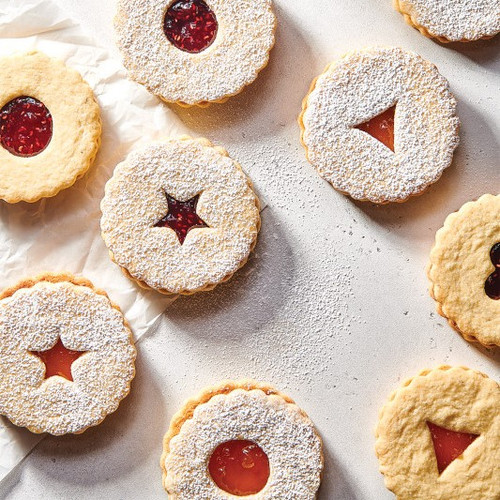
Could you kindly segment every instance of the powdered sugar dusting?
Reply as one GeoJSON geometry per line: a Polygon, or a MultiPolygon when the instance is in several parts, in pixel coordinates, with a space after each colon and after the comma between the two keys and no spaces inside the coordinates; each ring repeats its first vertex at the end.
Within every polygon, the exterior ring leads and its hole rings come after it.
{"type": "Polygon", "coordinates": [[[396,0],[396,6],[404,13],[409,15],[415,23],[427,29],[432,36],[445,38],[450,41],[460,41],[465,40],[472,41],[496,35],[500,30],[500,2],[496,0],[396,0]]]}
{"type": "Polygon", "coordinates": [[[113,254],[115,261],[137,279],[156,289],[172,293],[189,293],[218,283],[236,271],[246,260],[255,242],[260,225],[258,201],[246,176],[238,164],[222,151],[211,146],[208,141],[183,138],[150,144],[134,152],[116,168],[113,178],[108,182],[102,206],[103,215],[101,225],[104,239],[113,254]],[[165,193],[179,200],[185,201],[200,193],[196,212],[210,228],[195,228],[189,231],[182,246],[171,228],[155,227],[155,223],[167,214],[168,206],[165,193]]]}
{"type": "Polygon", "coordinates": [[[455,115],[456,101],[449,89],[447,81],[440,75],[435,66],[413,53],[397,48],[370,48],[349,54],[329,67],[319,78],[304,104],[304,111],[301,117],[304,128],[302,138],[310,161],[322,176],[338,190],[350,194],[353,198],[381,203],[406,200],[410,196],[421,193],[427,186],[439,179],[443,170],[451,164],[454,149],[458,144],[458,119],[455,115]],[[396,103],[394,131],[396,148],[394,153],[376,139],[355,127],[382,113],[396,103]]]}
{"type": "Polygon", "coordinates": [[[84,286],[76,286],[69,282],[51,283],[42,281],[30,288],[23,288],[0,302],[0,413],[5,415],[17,425],[26,427],[35,433],[46,432],[58,435],[81,432],[90,426],[96,425],[108,414],[116,410],[121,399],[128,394],[130,383],[135,374],[134,363],[136,352],[131,340],[130,330],[126,327],[121,312],[114,308],[108,298],[84,286]],[[45,369],[42,360],[27,351],[49,350],[60,337],[66,348],[77,351],[88,351],[72,364],[73,383],[59,376],[44,379],[45,369]]]}
{"type": "Polygon", "coordinates": [[[165,484],[172,498],[189,500],[196,498],[227,499],[228,495],[221,491],[211,479],[207,470],[207,463],[213,450],[221,443],[234,439],[248,439],[258,444],[268,456],[271,470],[268,482],[263,490],[257,494],[246,497],[253,499],[282,499],[287,498],[314,499],[319,486],[322,467],[321,442],[311,422],[296,405],[288,403],[281,397],[276,395],[268,396],[261,390],[247,391],[238,388],[227,395],[215,395],[207,403],[197,406],[192,418],[186,421],[182,426],[179,434],[170,440],[170,452],[167,456],[165,462],[167,473],[165,484]]]}
{"type": "Polygon", "coordinates": [[[206,101],[216,101],[237,93],[256,78],[259,71],[267,64],[269,52],[274,44],[275,17],[273,13],[271,0],[206,0],[207,4],[216,15],[219,27],[215,41],[208,49],[196,54],[181,51],[169,42],[163,31],[163,18],[169,3],[165,0],[119,0],[115,24],[118,45],[124,56],[124,63],[133,78],[167,101],[195,104],[206,101]]]}

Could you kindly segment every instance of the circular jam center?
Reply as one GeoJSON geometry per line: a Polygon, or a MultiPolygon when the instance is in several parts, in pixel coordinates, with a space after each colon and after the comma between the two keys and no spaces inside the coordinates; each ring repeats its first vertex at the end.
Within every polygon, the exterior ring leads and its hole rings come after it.
{"type": "Polygon", "coordinates": [[[369,134],[381,142],[391,150],[394,152],[394,127],[395,105],[381,114],[376,116],[367,122],[366,122],[355,127],[369,134]]]}
{"type": "Polygon", "coordinates": [[[50,350],[44,351],[33,351],[32,353],[39,357],[44,363],[46,367],[45,379],[58,375],[70,381],[73,381],[71,369],[72,363],[81,356],[84,352],[70,350],[65,347],[59,338],[57,342],[50,350]]]}
{"type": "Polygon", "coordinates": [[[22,96],[14,99],[4,105],[0,112],[0,141],[3,147],[13,155],[23,157],[29,157],[34,156],[42,152],[48,145],[52,137],[53,120],[49,111],[43,103],[36,99],[28,96],[22,96]]]}
{"type": "Polygon", "coordinates": [[[495,268],[494,272],[490,274],[485,283],[485,292],[491,299],[496,300],[500,300],[500,241],[491,247],[490,256],[491,260],[495,268]]]}
{"type": "Polygon", "coordinates": [[[240,496],[244,496],[258,493],[264,488],[268,480],[270,472],[268,458],[264,451],[254,442],[246,440],[232,440],[221,444],[216,448],[210,458],[208,468],[212,478],[219,488],[233,495],[240,496]]]}
{"type": "Polygon", "coordinates": [[[215,14],[203,0],[175,0],[167,10],[164,20],[164,32],[168,39],[174,46],[183,51],[191,53],[198,53],[208,48],[214,41],[217,33],[218,25],[215,14]]]}

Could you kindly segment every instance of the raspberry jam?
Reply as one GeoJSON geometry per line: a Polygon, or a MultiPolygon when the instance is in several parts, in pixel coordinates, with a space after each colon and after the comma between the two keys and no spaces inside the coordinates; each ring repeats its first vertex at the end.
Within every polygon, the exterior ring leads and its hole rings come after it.
{"type": "Polygon", "coordinates": [[[370,120],[354,127],[369,134],[382,143],[394,152],[394,119],[396,106],[393,106],[379,115],[376,116],[370,120]]]}
{"type": "Polygon", "coordinates": [[[496,300],[500,300],[500,242],[497,242],[491,249],[490,253],[490,257],[493,264],[495,268],[494,272],[490,274],[485,283],[485,292],[491,299],[496,300]]]}
{"type": "Polygon", "coordinates": [[[164,20],[164,32],[168,39],[174,46],[183,51],[191,53],[198,53],[208,48],[214,42],[218,29],[218,25],[215,14],[203,0],[178,0],[173,2],[167,10],[164,20]]]}
{"type": "Polygon", "coordinates": [[[211,476],[218,487],[232,495],[243,496],[254,494],[260,492],[265,486],[268,480],[270,472],[268,457],[264,452],[256,443],[246,440],[232,440],[221,444],[216,448],[210,458],[208,468],[211,476]]]}
{"type": "Polygon", "coordinates": [[[31,353],[39,357],[44,363],[46,367],[45,379],[58,375],[70,381],[73,381],[71,370],[72,365],[84,352],[68,350],[63,344],[60,337],[57,342],[50,350],[44,351],[31,351],[31,353]]]}
{"type": "Polygon", "coordinates": [[[478,436],[479,435],[452,431],[438,426],[430,422],[426,422],[430,431],[434,447],[437,463],[438,470],[440,474],[447,468],[449,464],[462,455],[469,445],[473,443],[478,436]]]}
{"type": "Polygon", "coordinates": [[[50,112],[43,103],[36,99],[28,96],[22,96],[14,99],[4,105],[0,112],[0,141],[3,147],[13,155],[21,157],[30,157],[35,156],[42,152],[47,146],[51,140],[52,136],[53,121],[50,112]]]}
{"type": "Polygon", "coordinates": [[[208,228],[209,226],[200,218],[196,212],[197,203],[200,195],[198,195],[184,202],[176,199],[166,193],[168,205],[168,214],[155,224],[155,227],[168,227],[174,230],[178,238],[181,245],[183,244],[188,232],[194,228],[208,228]]]}

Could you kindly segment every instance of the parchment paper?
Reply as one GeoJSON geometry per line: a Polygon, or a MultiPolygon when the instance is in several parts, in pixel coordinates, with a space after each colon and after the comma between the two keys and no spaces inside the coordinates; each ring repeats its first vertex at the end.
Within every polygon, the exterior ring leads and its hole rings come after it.
{"type": "MultiPolygon", "coordinates": [[[[173,113],[139,85],[129,81],[121,64],[86,36],[78,25],[50,0],[1,0],[0,5],[0,56],[37,49],[63,60],[81,73],[93,88],[101,107],[103,123],[103,143],[95,163],[90,172],[73,186],[54,197],[34,204],[20,203],[12,205],[0,201],[0,284],[2,288],[13,284],[22,278],[48,271],[68,271],[82,274],[107,291],[113,301],[121,307],[131,325],[137,340],[151,327],[164,309],[172,300],[153,292],[145,292],[124,277],[117,266],[111,262],[99,232],[100,204],[105,183],[110,177],[115,166],[137,142],[185,132],[173,113]]],[[[0,481],[30,452],[43,437],[15,427],[5,417],[0,417],[0,481]]]]}

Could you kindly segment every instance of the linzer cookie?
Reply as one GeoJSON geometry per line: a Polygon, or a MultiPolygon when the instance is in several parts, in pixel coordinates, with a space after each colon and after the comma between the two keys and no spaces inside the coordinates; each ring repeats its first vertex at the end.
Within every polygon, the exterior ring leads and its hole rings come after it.
{"type": "Polygon", "coordinates": [[[121,400],[129,393],[131,381],[135,374],[134,364],[136,352],[130,331],[119,308],[112,303],[103,291],[95,289],[89,281],[66,274],[47,274],[20,283],[0,294],[0,414],[5,415],[16,425],[24,427],[35,433],[47,432],[56,435],[84,432],[88,427],[97,425],[109,414],[116,410],[121,400]]]}
{"type": "Polygon", "coordinates": [[[408,380],[392,394],[380,412],[379,422],[376,431],[376,451],[387,488],[394,492],[398,500],[442,500],[465,499],[498,500],[500,480],[500,388],[498,383],[483,374],[464,367],[441,366],[432,370],[424,370],[418,375],[408,380]]]}
{"type": "Polygon", "coordinates": [[[173,418],[164,439],[161,465],[163,472],[163,483],[170,499],[185,500],[200,498],[223,500],[244,497],[264,500],[289,498],[305,500],[313,500],[319,488],[323,466],[322,443],[310,419],[290,398],[267,385],[248,380],[237,382],[227,382],[208,388],[196,398],[189,400],[173,418]]]}
{"type": "Polygon", "coordinates": [[[182,137],[153,143],[131,153],[126,160],[117,167],[111,180],[107,183],[102,208],[101,228],[103,237],[113,259],[128,276],[144,287],[168,294],[189,294],[214,288],[217,284],[227,280],[245,263],[255,244],[260,226],[259,203],[249,180],[237,162],[230,158],[225,150],[214,146],[207,140],[182,137]]]}
{"type": "Polygon", "coordinates": [[[272,0],[255,0],[251,1],[227,0],[119,0],[115,24],[118,45],[123,55],[124,64],[132,78],[166,101],[184,105],[206,105],[213,102],[223,102],[229,97],[236,94],[255,80],[258,74],[268,63],[270,51],[274,45],[276,20],[272,8],[272,0]]]}
{"type": "Polygon", "coordinates": [[[99,148],[101,135],[100,111],[92,90],[78,72],[65,66],[62,62],[48,57],[39,51],[0,59],[0,198],[10,203],[22,201],[35,202],[42,198],[54,196],[61,190],[74,184],[77,179],[86,173],[93,162],[99,148]]]}
{"type": "Polygon", "coordinates": [[[318,173],[338,190],[358,200],[367,200],[375,203],[402,202],[413,196],[421,194],[429,185],[437,181],[445,168],[451,164],[454,150],[458,144],[459,120],[455,114],[456,102],[444,77],[440,75],[436,67],[416,54],[397,48],[368,48],[350,53],[327,67],[324,73],[314,80],[309,93],[303,101],[303,109],[299,119],[302,140],[309,162],[317,169],[318,173]]]}
{"type": "Polygon", "coordinates": [[[448,216],[442,228],[437,232],[435,244],[431,252],[428,274],[431,283],[430,290],[431,295],[437,302],[438,312],[448,319],[449,323],[469,341],[477,341],[487,346],[495,345],[500,346],[500,196],[487,194],[475,201],[466,203],[459,211],[448,216]]]}
{"type": "Polygon", "coordinates": [[[395,9],[403,14],[407,23],[417,29],[425,36],[437,39],[442,42],[466,42],[491,38],[500,32],[500,2],[496,0],[393,0],[395,9]]]}

